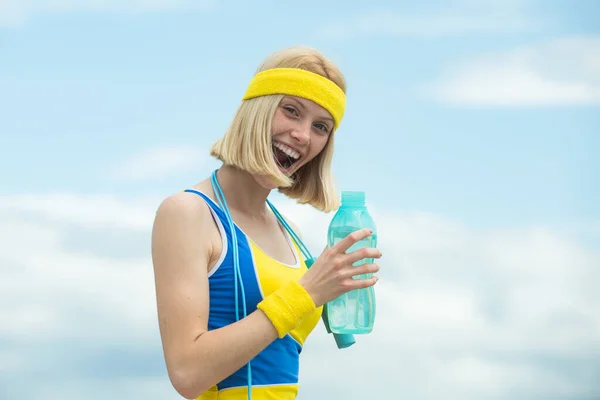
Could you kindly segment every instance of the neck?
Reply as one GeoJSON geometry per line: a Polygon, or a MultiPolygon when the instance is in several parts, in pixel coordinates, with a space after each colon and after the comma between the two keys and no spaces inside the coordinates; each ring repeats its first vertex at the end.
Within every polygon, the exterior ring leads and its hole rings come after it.
{"type": "Polygon", "coordinates": [[[253,217],[261,217],[265,215],[267,210],[265,204],[270,191],[259,184],[252,175],[235,167],[227,165],[222,165],[217,171],[217,179],[229,208],[253,217]]]}

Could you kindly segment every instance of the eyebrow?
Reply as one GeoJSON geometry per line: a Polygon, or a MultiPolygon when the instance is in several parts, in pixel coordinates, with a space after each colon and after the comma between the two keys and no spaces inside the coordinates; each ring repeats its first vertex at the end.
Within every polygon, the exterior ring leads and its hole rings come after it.
{"type": "Polygon", "coordinates": [[[334,122],[333,118],[332,118],[328,116],[322,116],[320,119],[326,120],[333,123],[334,122]]]}

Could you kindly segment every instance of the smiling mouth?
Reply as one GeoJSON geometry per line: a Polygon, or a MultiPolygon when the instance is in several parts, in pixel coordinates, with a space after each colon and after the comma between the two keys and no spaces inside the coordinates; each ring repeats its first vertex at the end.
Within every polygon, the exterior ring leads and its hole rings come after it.
{"type": "Polygon", "coordinates": [[[273,149],[274,157],[277,162],[281,168],[285,170],[289,170],[300,158],[300,154],[286,146],[282,144],[277,142],[273,142],[273,149]]]}

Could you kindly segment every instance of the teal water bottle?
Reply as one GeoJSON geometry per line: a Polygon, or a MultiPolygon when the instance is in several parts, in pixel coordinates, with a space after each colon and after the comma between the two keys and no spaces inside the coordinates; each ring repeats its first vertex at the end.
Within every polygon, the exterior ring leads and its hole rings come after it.
{"type": "MultiPolygon", "coordinates": [[[[372,331],[374,323],[376,308],[374,287],[354,290],[344,294],[326,304],[327,325],[331,332],[339,334],[366,334],[372,331]]],[[[366,205],[364,192],[343,191],[341,205],[331,221],[328,231],[328,247],[333,246],[353,232],[365,228],[369,228],[373,231],[372,235],[356,243],[348,249],[348,253],[364,247],[377,247],[377,235],[375,223],[368,211],[366,205]]],[[[357,266],[367,263],[374,263],[373,258],[360,260],[353,265],[357,266]]],[[[371,274],[355,276],[355,279],[363,279],[370,278],[371,274]]]]}

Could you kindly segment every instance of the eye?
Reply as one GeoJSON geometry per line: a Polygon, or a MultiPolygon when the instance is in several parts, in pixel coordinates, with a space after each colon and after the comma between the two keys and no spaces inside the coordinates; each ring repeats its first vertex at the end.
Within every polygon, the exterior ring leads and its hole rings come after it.
{"type": "Polygon", "coordinates": [[[318,129],[324,132],[325,133],[329,133],[329,129],[328,126],[322,123],[317,123],[313,125],[318,129]]]}
{"type": "Polygon", "coordinates": [[[298,114],[295,108],[294,108],[290,106],[284,106],[283,108],[288,112],[294,115],[297,115],[298,114]]]}

